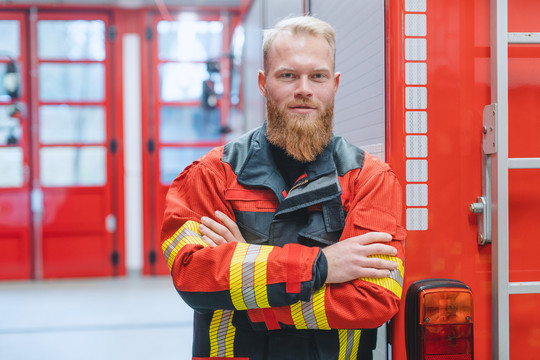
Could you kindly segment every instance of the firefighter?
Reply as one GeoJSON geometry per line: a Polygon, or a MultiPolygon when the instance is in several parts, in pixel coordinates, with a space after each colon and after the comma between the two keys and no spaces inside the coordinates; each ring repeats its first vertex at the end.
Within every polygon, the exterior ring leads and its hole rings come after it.
{"type": "Polygon", "coordinates": [[[263,67],[258,76],[259,89],[266,100],[266,121],[264,125],[221,147],[216,148],[189,166],[173,181],[167,195],[162,237],[162,249],[171,271],[174,286],[184,301],[194,309],[193,359],[280,359],[344,359],[371,358],[375,329],[390,319],[398,310],[403,280],[403,244],[406,234],[401,222],[401,188],[392,170],[383,162],[332,133],[334,99],[341,76],[335,72],[335,32],[329,24],[308,15],[283,20],[263,35],[263,67]]]}

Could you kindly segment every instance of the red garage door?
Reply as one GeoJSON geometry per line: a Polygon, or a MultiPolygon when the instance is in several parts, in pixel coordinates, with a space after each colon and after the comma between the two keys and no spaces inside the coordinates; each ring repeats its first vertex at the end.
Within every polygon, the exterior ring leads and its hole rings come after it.
{"type": "MultiPolygon", "coordinates": [[[[5,80],[0,82],[0,279],[10,279],[29,278],[32,271],[31,264],[31,249],[30,245],[32,225],[30,207],[30,190],[29,123],[25,112],[16,109],[25,107],[28,103],[28,88],[24,86],[17,91],[20,94],[12,94],[5,86],[5,80]]],[[[27,67],[27,54],[25,50],[24,41],[26,37],[26,19],[24,13],[12,12],[8,14],[0,13],[0,76],[0,80],[7,78],[19,78],[24,85],[29,78],[24,74],[20,75],[20,70],[27,67]]]]}
{"type": "Polygon", "coordinates": [[[157,16],[152,19],[152,35],[150,43],[148,64],[151,70],[148,85],[151,91],[144,131],[147,146],[144,160],[145,202],[150,205],[145,207],[145,253],[144,272],[148,274],[165,274],[169,272],[166,262],[162,261],[159,236],[163,213],[165,195],[172,180],[188,165],[214,147],[224,143],[223,126],[226,122],[230,105],[230,71],[231,61],[227,54],[228,45],[230,40],[232,18],[219,16],[189,14],[181,14],[174,20],[163,20],[157,16]]]}
{"type": "MultiPolygon", "coordinates": [[[[115,128],[112,115],[111,86],[111,52],[109,18],[105,13],[57,13],[40,12],[28,18],[29,33],[19,32],[20,48],[29,48],[28,62],[20,58],[17,64],[24,79],[29,80],[23,83],[23,98],[27,116],[20,127],[23,135],[18,145],[0,145],[8,157],[2,156],[7,165],[14,164],[17,158],[22,158],[22,165],[13,165],[8,187],[0,193],[0,203],[8,203],[0,211],[7,212],[15,229],[9,231],[2,225],[0,236],[11,250],[15,248],[28,253],[34,277],[67,277],[115,275],[118,271],[122,251],[117,236],[117,211],[112,193],[119,190],[117,185],[115,128]],[[18,201],[16,208],[9,205],[12,198],[18,201]],[[25,140],[32,145],[25,147],[25,140]]],[[[12,252],[8,256],[0,247],[1,272],[8,263],[26,264],[12,252]]],[[[25,29],[25,14],[21,14],[20,29],[25,29]]],[[[12,12],[4,17],[14,18],[12,12]]],[[[23,278],[29,273],[19,272],[23,278]]],[[[6,278],[18,276],[6,274],[6,278]]]]}

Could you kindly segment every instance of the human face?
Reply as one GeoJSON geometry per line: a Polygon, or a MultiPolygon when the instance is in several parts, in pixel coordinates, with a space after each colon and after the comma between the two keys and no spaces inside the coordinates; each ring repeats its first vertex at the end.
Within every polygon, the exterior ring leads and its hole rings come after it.
{"type": "Polygon", "coordinates": [[[259,88],[264,97],[270,97],[280,110],[290,115],[307,115],[307,118],[313,120],[333,102],[339,83],[340,73],[334,73],[334,64],[329,45],[323,37],[306,34],[293,34],[289,32],[281,32],[275,39],[268,55],[268,62],[264,73],[260,70],[258,80],[259,88]]]}
{"type": "Polygon", "coordinates": [[[309,162],[314,160],[331,140],[332,136],[332,127],[334,98],[339,82],[339,74],[333,74],[333,62],[327,42],[321,37],[306,35],[294,36],[289,33],[283,33],[275,40],[268,59],[267,73],[259,72],[259,86],[267,100],[267,138],[273,144],[284,149],[288,155],[302,162],[309,162]]]}

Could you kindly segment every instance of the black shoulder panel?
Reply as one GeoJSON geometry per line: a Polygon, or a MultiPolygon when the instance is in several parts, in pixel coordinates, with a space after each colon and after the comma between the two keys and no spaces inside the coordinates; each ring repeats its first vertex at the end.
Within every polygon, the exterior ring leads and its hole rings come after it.
{"type": "Polygon", "coordinates": [[[228,143],[224,146],[223,153],[223,162],[228,163],[231,167],[236,175],[238,174],[242,166],[247,158],[253,139],[256,138],[258,133],[261,128],[258,128],[251,131],[228,143]]]}
{"type": "Polygon", "coordinates": [[[343,138],[336,135],[334,145],[334,152],[333,154],[336,167],[339,176],[343,176],[348,172],[355,169],[363,168],[365,156],[365,151],[349,143],[343,138]]]}

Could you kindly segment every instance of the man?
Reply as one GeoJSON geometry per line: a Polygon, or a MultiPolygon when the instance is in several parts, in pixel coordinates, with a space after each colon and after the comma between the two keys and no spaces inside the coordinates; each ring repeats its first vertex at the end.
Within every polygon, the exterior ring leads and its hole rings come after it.
{"type": "Polygon", "coordinates": [[[395,176],[386,164],[332,134],[333,104],[341,76],[334,70],[335,48],[335,33],[330,25],[313,17],[303,16],[282,21],[265,34],[263,44],[264,71],[259,71],[258,84],[267,104],[267,120],[265,125],[222,147],[214,149],[185,169],[172,184],[168,193],[162,236],[162,247],[172,273],[174,285],[184,300],[195,309],[193,359],[280,359],[370,359],[374,329],[386,322],[397,312],[402,290],[404,229],[401,224],[401,189],[395,176]]]}

